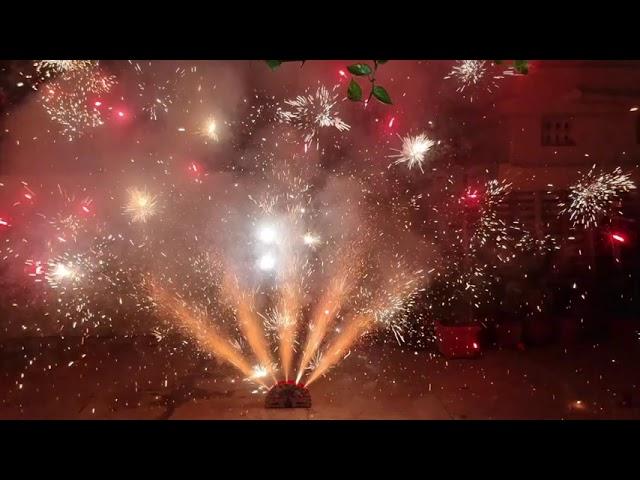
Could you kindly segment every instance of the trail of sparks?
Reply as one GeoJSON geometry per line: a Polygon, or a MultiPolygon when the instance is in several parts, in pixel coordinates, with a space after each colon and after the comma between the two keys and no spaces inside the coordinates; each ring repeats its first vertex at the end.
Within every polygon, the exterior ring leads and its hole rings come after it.
{"type": "Polygon", "coordinates": [[[171,295],[159,285],[152,284],[152,297],[159,307],[168,311],[179,323],[180,327],[186,331],[189,336],[195,339],[202,348],[234,366],[247,378],[253,378],[258,383],[265,385],[260,376],[256,376],[256,371],[231,343],[230,341],[208,325],[204,319],[188,310],[182,301],[171,295]]]}
{"type": "MultiPolygon", "coordinates": [[[[226,273],[223,285],[223,289],[225,293],[232,302],[238,324],[244,336],[259,362],[262,367],[269,368],[273,363],[265,336],[256,317],[253,301],[253,294],[242,290],[236,277],[226,273]]],[[[270,371],[271,376],[275,379],[275,372],[270,371]]]]}

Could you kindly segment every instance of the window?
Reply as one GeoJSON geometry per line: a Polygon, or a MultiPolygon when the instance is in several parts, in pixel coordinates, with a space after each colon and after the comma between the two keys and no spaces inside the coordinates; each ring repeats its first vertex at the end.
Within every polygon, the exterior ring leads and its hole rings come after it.
{"type": "Polygon", "coordinates": [[[571,146],[575,145],[572,135],[572,119],[569,117],[546,117],[542,119],[541,138],[541,144],[544,146],[571,146]]]}

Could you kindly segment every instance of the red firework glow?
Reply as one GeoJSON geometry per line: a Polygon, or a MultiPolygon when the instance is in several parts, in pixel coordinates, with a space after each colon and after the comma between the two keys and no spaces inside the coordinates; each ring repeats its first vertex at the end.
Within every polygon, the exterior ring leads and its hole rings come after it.
{"type": "Polygon", "coordinates": [[[613,240],[620,243],[624,243],[626,242],[626,238],[622,235],[618,233],[614,233],[610,235],[612,239],[613,240]]]}
{"type": "Polygon", "coordinates": [[[461,199],[467,207],[475,207],[479,204],[480,198],[480,196],[477,190],[472,190],[470,187],[465,193],[461,199]]]}
{"type": "Polygon", "coordinates": [[[196,182],[201,182],[201,178],[203,175],[203,167],[198,163],[194,161],[190,163],[189,162],[188,171],[188,172],[192,179],[196,182]]]}

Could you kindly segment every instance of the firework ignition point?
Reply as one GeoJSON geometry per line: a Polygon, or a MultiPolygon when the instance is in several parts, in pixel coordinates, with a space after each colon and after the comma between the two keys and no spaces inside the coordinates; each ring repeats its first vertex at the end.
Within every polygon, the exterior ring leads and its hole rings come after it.
{"type": "Polygon", "coordinates": [[[301,383],[296,383],[292,380],[287,381],[280,381],[275,385],[271,389],[267,394],[265,401],[265,408],[311,408],[311,398],[308,389],[301,383]]]}

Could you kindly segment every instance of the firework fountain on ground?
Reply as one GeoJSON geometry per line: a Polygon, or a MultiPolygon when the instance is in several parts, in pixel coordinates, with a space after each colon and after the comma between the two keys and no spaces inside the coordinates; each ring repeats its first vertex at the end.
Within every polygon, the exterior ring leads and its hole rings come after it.
{"type": "MultiPolygon", "coordinates": [[[[436,300],[446,306],[456,302],[461,292],[470,292],[477,307],[488,293],[492,273],[501,263],[514,262],[519,252],[544,249],[520,223],[501,220],[497,211],[511,185],[492,179],[476,191],[463,186],[450,174],[445,181],[431,180],[426,195],[400,183],[401,174],[447,169],[438,154],[439,140],[424,133],[394,137],[390,145],[373,147],[363,157],[394,158],[393,164],[369,162],[339,171],[323,171],[309,146],[350,135],[350,126],[341,118],[347,108],[336,90],[321,85],[291,99],[263,99],[258,95],[244,118],[224,121],[210,112],[193,122],[194,141],[211,140],[211,147],[221,143],[220,129],[236,130],[251,141],[237,151],[237,161],[250,165],[246,176],[208,170],[196,162],[163,157],[150,153],[109,174],[109,182],[69,193],[59,185],[21,185],[21,199],[12,205],[24,212],[40,197],[50,196],[49,209],[22,214],[23,229],[1,216],[2,259],[12,278],[28,278],[31,293],[11,302],[15,308],[43,307],[46,317],[87,337],[111,328],[114,322],[149,322],[160,342],[170,331],[179,331],[203,352],[231,365],[247,380],[267,388],[280,378],[313,384],[361,344],[380,336],[402,344],[416,326],[416,304],[431,293],[430,285],[440,282],[448,292],[436,300]],[[466,239],[450,217],[463,213],[479,202],[472,234],[466,239]],[[416,211],[427,210],[429,221],[417,232],[416,211]],[[476,254],[488,245],[495,246],[491,259],[476,254]],[[477,259],[463,268],[461,249],[477,259]]],[[[42,61],[35,68],[51,78],[39,86],[41,104],[64,138],[74,138],[104,124],[104,112],[95,97],[110,93],[116,78],[103,72],[96,61],[42,61]]],[[[198,74],[196,70],[176,69],[176,77],[156,83],[147,63],[128,63],[135,73],[135,96],[145,117],[154,122],[171,109],[181,108],[180,79],[198,74]]],[[[618,170],[594,180],[577,185],[571,208],[583,212],[594,189],[608,206],[610,197],[635,187],[629,178],[618,170]]],[[[465,82],[477,84],[487,65],[453,69],[465,82]]]]}

